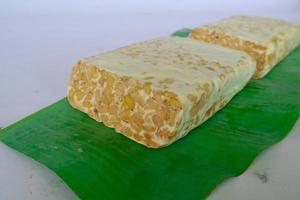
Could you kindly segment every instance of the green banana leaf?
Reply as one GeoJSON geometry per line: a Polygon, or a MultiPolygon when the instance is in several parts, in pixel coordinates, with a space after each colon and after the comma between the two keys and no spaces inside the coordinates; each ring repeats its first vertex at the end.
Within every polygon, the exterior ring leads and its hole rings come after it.
{"type": "Polygon", "coordinates": [[[177,31],[170,35],[173,36],[184,37],[188,37],[190,33],[190,32],[193,30],[188,28],[185,28],[181,29],[177,31]]]}
{"type": "MultiPolygon", "coordinates": [[[[159,200],[180,199],[203,199],[222,181],[227,178],[239,175],[245,171],[260,152],[283,139],[291,129],[298,118],[300,113],[300,47],[298,47],[269,74],[263,79],[250,81],[246,88],[241,92],[223,109],[201,126],[193,130],[184,138],[167,147],[159,149],[149,149],[132,141],[90,118],[85,114],[74,109],[70,106],[65,98],[39,111],[4,129],[0,133],[0,139],[9,146],[42,163],[61,177],[80,198],[85,200],[94,199],[131,199],[159,200]]],[[[172,35],[186,37],[188,34],[188,29],[172,35]]]]}

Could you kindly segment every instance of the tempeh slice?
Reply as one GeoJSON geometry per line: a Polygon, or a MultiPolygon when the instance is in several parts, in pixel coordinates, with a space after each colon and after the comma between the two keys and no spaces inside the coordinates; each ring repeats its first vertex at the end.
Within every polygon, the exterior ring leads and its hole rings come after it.
{"type": "Polygon", "coordinates": [[[217,44],[235,49],[244,51],[250,54],[257,62],[257,70],[253,77],[255,79],[265,76],[275,65],[292,51],[300,43],[300,26],[281,20],[260,17],[248,16],[233,16],[231,17],[225,18],[219,21],[195,28],[191,33],[189,37],[194,39],[217,44]]]}
{"type": "Polygon", "coordinates": [[[247,54],[243,52],[186,38],[174,37],[162,37],[157,39],[141,42],[98,55],[79,60],[75,65],[72,72],[68,90],[68,100],[73,107],[86,113],[91,117],[131,139],[148,147],[156,148],[168,145],[184,136],[192,129],[198,126],[227,104],[230,99],[245,86],[255,71],[255,61],[247,54]]]}

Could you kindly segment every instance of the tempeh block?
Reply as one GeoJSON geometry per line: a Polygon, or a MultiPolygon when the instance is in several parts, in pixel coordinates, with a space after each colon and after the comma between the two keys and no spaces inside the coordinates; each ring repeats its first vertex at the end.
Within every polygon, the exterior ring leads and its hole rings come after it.
{"type": "Polygon", "coordinates": [[[98,55],[79,60],[75,65],[72,72],[68,90],[68,100],[73,107],[86,113],[91,117],[122,134],[131,139],[148,147],[156,148],[168,145],[184,136],[192,129],[198,126],[227,104],[230,99],[245,86],[255,71],[255,61],[247,54],[243,52],[186,38],[174,37],[164,37],[131,45],[98,55]]]}
{"type": "Polygon", "coordinates": [[[250,54],[257,62],[257,70],[253,77],[255,79],[263,77],[282,59],[300,43],[300,26],[281,20],[260,17],[248,16],[233,16],[231,17],[225,18],[219,21],[195,28],[191,33],[189,37],[195,39],[207,42],[209,42],[244,51],[250,54]]]}

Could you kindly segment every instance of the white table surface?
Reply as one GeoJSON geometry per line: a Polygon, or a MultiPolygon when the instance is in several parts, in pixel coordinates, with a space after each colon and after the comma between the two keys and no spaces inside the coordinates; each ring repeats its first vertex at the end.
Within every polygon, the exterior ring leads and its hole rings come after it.
{"type": "MultiPolygon", "coordinates": [[[[0,126],[4,127],[37,110],[50,104],[66,95],[66,88],[72,66],[77,59],[116,48],[131,43],[169,34],[182,27],[192,27],[233,14],[246,14],[276,17],[296,22],[300,20],[300,0],[240,1],[234,0],[220,1],[212,0],[203,2],[199,1],[161,1],[155,0],[148,3],[136,0],[126,1],[85,1],[73,0],[61,1],[57,0],[47,1],[30,0],[24,1],[14,0],[0,1],[0,126]]],[[[259,156],[245,173],[238,177],[230,179],[222,183],[207,199],[213,200],[258,199],[288,199],[300,200],[300,121],[299,119],[293,130],[284,140],[268,149],[259,156]]],[[[67,187],[59,177],[42,165],[0,143],[0,200],[35,199],[77,199],[76,195],[67,187]]]]}

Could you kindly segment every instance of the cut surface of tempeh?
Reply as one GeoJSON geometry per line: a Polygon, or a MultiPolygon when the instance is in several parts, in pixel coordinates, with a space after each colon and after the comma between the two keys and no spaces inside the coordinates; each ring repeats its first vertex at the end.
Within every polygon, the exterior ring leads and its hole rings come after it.
{"type": "Polygon", "coordinates": [[[73,68],[68,89],[68,100],[73,107],[86,113],[94,119],[101,122],[137,142],[149,147],[156,148],[168,145],[187,134],[192,129],[198,126],[220,109],[239,91],[245,86],[254,73],[255,69],[255,61],[247,54],[243,52],[186,38],[174,37],[162,37],[157,39],[142,42],[124,47],[105,53],[79,60],[73,68]]]}
{"type": "Polygon", "coordinates": [[[283,20],[273,19],[263,17],[247,16],[232,16],[213,23],[208,24],[194,29],[189,36],[191,38],[207,42],[209,42],[247,52],[257,61],[257,70],[253,77],[255,79],[260,78],[267,74],[274,66],[299,44],[300,40],[300,26],[295,24],[290,23],[283,20]]]}

